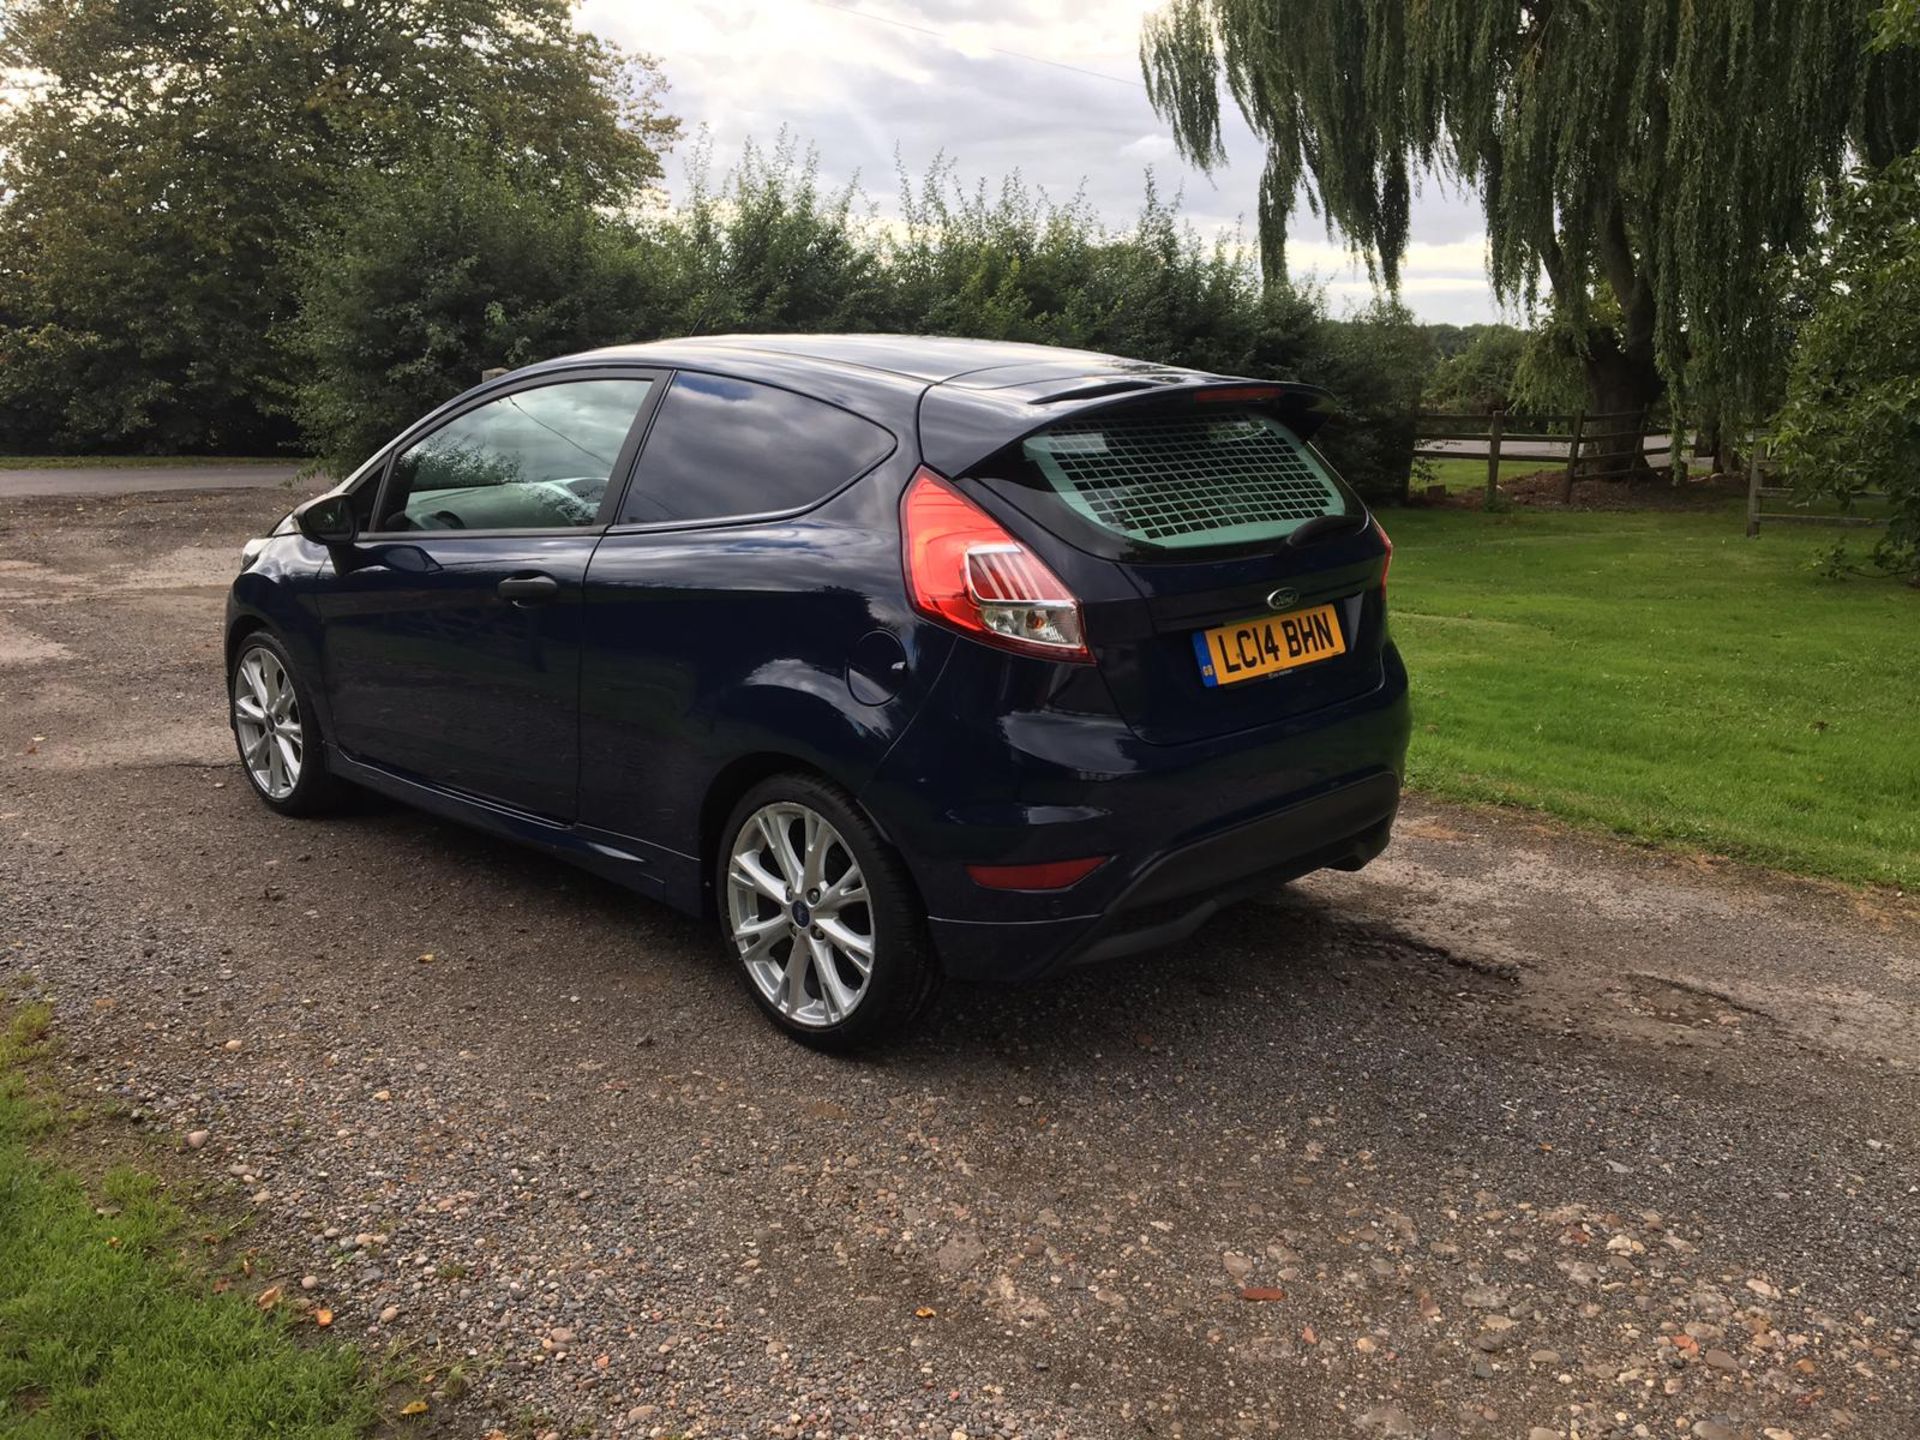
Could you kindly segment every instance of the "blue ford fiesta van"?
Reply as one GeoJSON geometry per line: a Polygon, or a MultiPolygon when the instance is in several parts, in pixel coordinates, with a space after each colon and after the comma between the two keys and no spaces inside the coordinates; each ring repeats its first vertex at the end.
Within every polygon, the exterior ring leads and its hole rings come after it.
{"type": "Polygon", "coordinates": [[[519,369],[449,401],[248,548],[227,609],[231,720],[245,773],[263,802],[289,815],[320,812],[345,781],[557,852],[652,898],[714,919],[751,997],[775,1024],[809,1043],[845,1047],[900,1030],[948,976],[1015,981],[1181,940],[1232,900],[1318,868],[1358,869],[1388,843],[1409,729],[1406,673],[1387,630],[1388,537],[1311,443],[1329,405],[1325,392],[1042,346],[889,336],[724,336],[621,347],[519,369]]]}

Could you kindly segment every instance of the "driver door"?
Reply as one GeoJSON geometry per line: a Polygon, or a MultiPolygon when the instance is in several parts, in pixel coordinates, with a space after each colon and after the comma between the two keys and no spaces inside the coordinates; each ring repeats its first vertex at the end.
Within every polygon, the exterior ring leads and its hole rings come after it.
{"type": "Polygon", "coordinates": [[[578,711],[584,574],[629,473],[661,376],[632,371],[551,373],[522,388],[489,394],[400,444],[379,481],[370,531],[319,589],[334,739],[351,757],[439,787],[560,822],[574,819],[579,781],[578,711]]]}

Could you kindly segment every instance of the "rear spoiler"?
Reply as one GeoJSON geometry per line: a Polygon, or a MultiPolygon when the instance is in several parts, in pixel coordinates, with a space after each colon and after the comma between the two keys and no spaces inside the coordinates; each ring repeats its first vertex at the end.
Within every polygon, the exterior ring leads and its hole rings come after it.
{"type": "Polygon", "coordinates": [[[919,418],[921,450],[926,463],[941,474],[957,477],[994,452],[1067,418],[1081,419],[1119,409],[1142,407],[1201,410],[1210,405],[1236,405],[1269,411],[1304,439],[1311,439],[1335,409],[1334,396],[1322,387],[1292,382],[1273,382],[1143,366],[1130,372],[1072,376],[1020,377],[1010,384],[992,385],[993,371],[931,386],[921,399],[919,418]]]}

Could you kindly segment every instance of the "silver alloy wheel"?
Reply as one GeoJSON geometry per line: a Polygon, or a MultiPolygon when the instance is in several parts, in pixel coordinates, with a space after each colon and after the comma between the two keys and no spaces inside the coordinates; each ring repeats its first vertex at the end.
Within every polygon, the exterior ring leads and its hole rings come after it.
{"type": "Polygon", "coordinates": [[[284,800],[291,795],[299,780],[305,750],[300,712],[292,680],[277,654],[262,645],[245,650],[234,672],[232,702],[234,723],[246,769],[257,788],[272,800],[284,800]]]}
{"type": "Polygon", "coordinates": [[[729,932],[749,975],[767,1001],[792,1023],[822,1029],[846,1021],[868,993],[876,942],[872,912],[862,872],[843,837],[825,817],[799,802],[775,802],[749,816],[734,839],[728,862],[727,891],[729,932]]]}

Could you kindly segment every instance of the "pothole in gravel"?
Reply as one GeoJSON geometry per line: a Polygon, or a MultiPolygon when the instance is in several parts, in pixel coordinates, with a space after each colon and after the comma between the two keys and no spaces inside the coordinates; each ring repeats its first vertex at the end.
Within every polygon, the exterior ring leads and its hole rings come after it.
{"type": "Polygon", "coordinates": [[[140,590],[192,588],[206,586],[226,588],[238,568],[238,554],[234,548],[190,545],[177,548],[119,579],[115,588],[140,590]]]}
{"type": "Polygon", "coordinates": [[[232,758],[231,745],[218,708],[204,704],[160,714],[138,709],[117,710],[101,707],[85,688],[64,679],[35,685],[27,717],[36,735],[32,764],[60,772],[80,772],[173,764],[220,764],[232,758]]]}
{"type": "Polygon", "coordinates": [[[1691,1029],[1733,1029],[1759,1015],[1752,1007],[1707,988],[1636,971],[1627,975],[1625,987],[1614,995],[1616,1002],[1637,1016],[1691,1029]]]}
{"type": "Polygon", "coordinates": [[[0,618],[0,667],[25,667],[66,659],[72,652],[64,645],[0,618]]]}
{"type": "Polygon", "coordinates": [[[40,562],[15,559],[0,559],[0,601],[43,603],[77,587],[80,582],[76,577],[40,562]]]}
{"type": "Polygon", "coordinates": [[[235,759],[231,743],[222,731],[196,722],[177,722],[116,735],[93,735],[80,742],[42,747],[50,769],[74,772],[169,765],[218,766],[235,759]]]}

